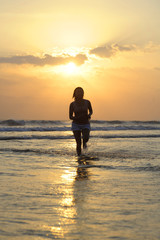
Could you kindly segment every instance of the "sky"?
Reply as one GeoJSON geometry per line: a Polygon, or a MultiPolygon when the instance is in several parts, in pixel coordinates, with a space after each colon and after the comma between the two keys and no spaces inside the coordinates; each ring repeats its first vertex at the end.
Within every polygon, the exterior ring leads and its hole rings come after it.
{"type": "Polygon", "coordinates": [[[160,120],[160,27],[160,0],[83,0],[79,1],[71,0],[4,0],[0,0],[0,112],[0,119],[53,120],[68,120],[68,114],[69,104],[73,101],[72,97],[74,89],[79,86],[83,87],[85,94],[84,98],[91,101],[93,109],[93,119],[98,120],[160,120]]]}

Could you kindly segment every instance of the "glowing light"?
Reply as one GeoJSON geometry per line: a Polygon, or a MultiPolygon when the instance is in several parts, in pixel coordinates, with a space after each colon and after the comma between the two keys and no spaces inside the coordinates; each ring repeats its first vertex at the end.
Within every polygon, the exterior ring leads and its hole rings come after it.
{"type": "Polygon", "coordinates": [[[64,237],[64,233],[62,227],[61,226],[57,227],[53,227],[55,226],[51,227],[50,226],[50,230],[53,235],[59,238],[60,237],[64,237]]]}
{"type": "Polygon", "coordinates": [[[72,182],[74,178],[76,173],[74,172],[68,171],[70,170],[65,170],[65,173],[60,177],[64,180],[66,181],[64,182],[72,182]]]}
{"type": "Polygon", "coordinates": [[[75,63],[71,62],[69,63],[65,66],[65,72],[69,74],[73,74],[76,73],[77,69],[77,67],[75,63]]]}
{"type": "Polygon", "coordinates": [[[80,75],[81,73],[81,67],[76,65],[74,62],[70,62],[65,65],[60,65],[53,68],[51,68],[47,71],[50,72],[54,72],[58,74],[67,75],[80,75]]]}
{"type": "Polygon", "coordinates": [[[88,77],[88,72],[90,76],[90,71],[89,66],[90,68],[90,62],[88,53],[89,49],[88,48],[84,48],[70,47],[71,48],[59,49],[52,49],[50,50],[52,57],[59,57],[63,60],[61,64],[59,64],[51,66],[48,65],[43,67],[43,71],[48,73],[50,74],[55,73],[59,75],[62,75],[67,77],[71,75],[72,76],[88,77]],[[81,60],[81,55],[82,55],[86,56],[86,60],[88,57],[88,61],[84,61],[82,56],[82,59],[81,60]]]}

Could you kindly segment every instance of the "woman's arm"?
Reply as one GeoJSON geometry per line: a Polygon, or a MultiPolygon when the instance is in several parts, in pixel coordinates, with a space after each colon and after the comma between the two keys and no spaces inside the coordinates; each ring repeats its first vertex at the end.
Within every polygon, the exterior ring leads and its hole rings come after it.
{"type": "Polygon", "coordinates": [[[72,120],[76,119],[75,118],[73,115],[73,111],[74,113],[73,108],[73,104],[71,102],[69,109],[69,118],[72,120]]]}
{"type": "Polygon", "coordinates": [[[91,118],[91,116],[93,113],[92,107],[90,101],[88,101],[88,107],[89,113],[88,117],[91,118]]]}

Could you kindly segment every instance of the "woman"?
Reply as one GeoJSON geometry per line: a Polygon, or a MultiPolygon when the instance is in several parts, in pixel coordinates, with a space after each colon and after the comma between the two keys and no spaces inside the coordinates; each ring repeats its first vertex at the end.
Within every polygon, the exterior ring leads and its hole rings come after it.
{"type": "Polygon", "coordinates": [[[70,104],[69,113],[69,118],[74,121],[72,121],[72,129],[76,142],[77,146],[76,148],[78,156],[82,155],[81,154],[81,135],[82,133],[83,141],[83,148],[85,148],[87,147],[86,143],[87,143],[89,139],[90,127],[89,119],[91,118],[92,113],[93,113],[91,104],[89,100],[87,100],[83,99],[84,93],[83,89],[80,87],[78,87],[74,90],[73,97],[75,101],[70,104]]]}

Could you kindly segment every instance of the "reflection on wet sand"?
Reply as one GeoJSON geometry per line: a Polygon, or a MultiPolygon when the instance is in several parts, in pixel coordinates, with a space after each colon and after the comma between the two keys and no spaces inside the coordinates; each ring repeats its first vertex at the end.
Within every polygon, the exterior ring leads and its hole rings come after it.
{"type": "Polygon", "coordinates": [[[83,159],[78,159],[78,161],[79,167],[78,165],[77,170],[76,174],[77,172],[75,179],[76,180],[80,180],[89,179],[89,174],[88,170],[85,166],[89,164],[89,162],[83,159]]]}
{"type": "Polygon", "coordinates": [[[52,234],[58,238],[64,238],[68,236],[72,233],[72,235],[78,233],[78,235],[80,234],[83,228],[85,218],[86,218],[87,211],[86,207],[88,188],[89,172],[87,167],[86,169],[87,162],[81,159],[82,160],[78,160],[78,165],[77,169],[73,168],[67,169],[69,170],[65,170],[61,177],[62,181],[62,183],[59,189],[58,194],[59,196],[63,196],[60,199],[59,203],[59,207],[57,209],[57,213],[59,217],[59,222],[56,226],[52,226],[51,229],[52,234]]]}
{"type": "Polygon", "coordinates": [[[87,229],[86,222],[87,218],[89,220],[91,216],[90,215],[88,211],[88,206],[90,201],[88,193],[90,192],[91,182],[90,180],[91,176],[89,171],[91,170],[85,166],[89,164],[91,164],[85,160],[79,160],[78,163],[79,164],[77,168],[76,173],[75,179],[73,185],[73,195],[75,206],[76,217],[75,226],[77,235],[77,239],[86,239],[85,237],[87,229]]]}

